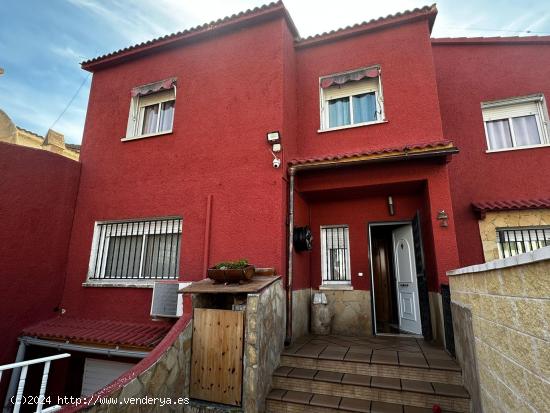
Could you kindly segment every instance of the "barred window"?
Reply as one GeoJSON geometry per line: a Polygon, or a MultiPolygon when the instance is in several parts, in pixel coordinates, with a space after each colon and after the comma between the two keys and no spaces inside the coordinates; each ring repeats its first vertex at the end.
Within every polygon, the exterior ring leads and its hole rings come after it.
{"type": "Polygon", "coordinates": [[[96,222],[88,278],[95,281],[102,280],[109,281],[118,280],[178,279],[182,225],[182,218],[158,218],[149,220],[96,222]]]}
{"type": "Polygon", "coordinates": [[[550,227],[539,227],[527,227],[505,228],[497,228],[497,242],[500,258],[504,258],[535,250],[550,245],[550,227]]]}
{"type": "Polygon", "coordinates": [[[351,280],[349,245],[349,229],[347,225],[339,226],[321,226],[321,262],[322,278],[323,284],[336,284],[340,283],[349,284],[351,280]]]}

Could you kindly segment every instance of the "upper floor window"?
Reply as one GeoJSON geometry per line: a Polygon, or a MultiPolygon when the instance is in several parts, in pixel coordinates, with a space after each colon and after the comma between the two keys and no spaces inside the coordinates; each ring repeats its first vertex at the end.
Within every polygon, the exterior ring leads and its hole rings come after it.
{"type": "Polygon", "coordinates": [[[540,146],[549,144],[548,132],[547,127],[548,115],[543,94],[525,96],[490,102],[485,102],[481,104],[487,142],[489,151],[497,151],[540,146]]]}
{"type": "Polygon", "coordinates": [[[321,248],[321,262],[322,284],[351,284],[350,256],[349,247],[349,227],[346,225],[341,225],[337,226],[323,226],[320,228],[321,248]]]}
{"type": "Polygon", "coordinates": [[[182,218],[159,218],[147,220],[96,222],[89,267],[88,280],[94,282],[103,281],[130,282],[163,279],[177,279],[179,274],[179,258],[181,241],[182,223],[182,218]]]}
{"type": "Polygon", "coordinates": [[[327,130],[366,125],[383,121],[384,116],[382,90],[380,72],[380,67],[371,67],[320,78],[321,130],[327,130]]]}
{"type": "Polygon", "coordinates": [[[126,137],[122,140],[128,140],[158,135],[172,132],[176,94],[176,78],[164,80],[132,89],[132,96],[126,137]]]}

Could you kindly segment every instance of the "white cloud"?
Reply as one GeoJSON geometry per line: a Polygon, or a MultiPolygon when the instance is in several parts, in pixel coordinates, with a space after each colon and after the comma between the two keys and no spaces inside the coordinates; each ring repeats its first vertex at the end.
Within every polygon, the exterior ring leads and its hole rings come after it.
{"type": "Polygon", "coordinates": [[[70,47],[68,46],[64,46],[62,47],[54,45],[55,46],[51,46],[51,51],[56,54],[63,58],[68,59],[72,61],[71,63],[76,62],[80,62],[84,60],[85,58],[84,54],[78,52],[74,50],[70,47]]]}

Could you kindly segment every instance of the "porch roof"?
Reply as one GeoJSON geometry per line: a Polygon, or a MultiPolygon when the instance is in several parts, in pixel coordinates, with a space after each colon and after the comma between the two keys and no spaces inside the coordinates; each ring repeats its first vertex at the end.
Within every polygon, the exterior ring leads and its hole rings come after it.
{"type": "Polygon", "coordinates": [[[95,320],[66,317],[57,317],[37,323],[24,329],[20,335],[52,340],[67,341],[74,343],[107,346],[116,346],[128,348],[153,349],[161,341],[173,325],[166,322],[157,322],[153,324],[105,320],[95,320]]]}
{"type": "Polygon", "coordinates": [[[541,199],[530,199],[508,200],[486,201],[478,201],[472,202],[472,209],[478,214],[481,219],[484,219],[487,212],[500,211],[521,210],[550,208],[550,198],[543,198],[541,199]]]}
{"type": "Polygon", "coordinates": [[[289,160],[289,167],[295,170],[313,167],[335,166],[345,164],[352,164],[356,162],[374,161],[407,159],[415,157],[426,157],[447,156],[458,152],[458,148],[449,140],[425,143],[409,144],[399,147],[376,149],[366,151],[350,153],[337,154],[308,158],[289,160]]]}

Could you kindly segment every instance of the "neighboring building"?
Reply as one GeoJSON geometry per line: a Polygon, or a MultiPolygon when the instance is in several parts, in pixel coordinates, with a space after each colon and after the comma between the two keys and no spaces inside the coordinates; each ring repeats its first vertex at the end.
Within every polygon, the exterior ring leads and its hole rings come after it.
{"type": "Polygon", "coordinates": [[[50,129],[45,137],[14,125],[6,113],[0,110],[0,142],[4,142],[14,144],[45,150],[56,153],[74,160],[78,160],[80,152],[80,145],[70,144],[65,143],[64,136],[60,133],[50,129]]]}
{"type": "Polygon", "coordinates": [[[208,267],[222,260],[245,258],[259,267],[273,267],[284,277],[287,290],[287,339],[291,342],[308,333],[312,292],[325,291],[332,314],[331,329],[334,334],[361,336],[398,332],[419,335],[449,347],[450,313],[446,310],[449,270],[550,245],[549,210],[550,143],[546,99],[550,92],[545,69],[550,63],[550,37],[457,39],[430,39],[437,12],[435,6],[405,12],[328,33],[301,39],[282,2],[273,4],[121,50],[81,63],[93,75],[81,157],[82,167],[66,264],[66,278],[59,308],[64,316],[23,329],[22,336],[35,349],[52,342],[78,343],[82,356],[65,371],[89,384],[86,365],[102,366],[110,379],[121,365],[106,366],[86,358],[86,348],[112,347],[135,359],[152,346],[141,345],[139,330],[156,343],[167,330],[150,322],[151,288],[157,280],[197,281],[204,278],[208,267]],[[131,333],[125,339],[111,333],[115,322],[131,333]]]}

